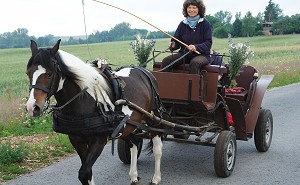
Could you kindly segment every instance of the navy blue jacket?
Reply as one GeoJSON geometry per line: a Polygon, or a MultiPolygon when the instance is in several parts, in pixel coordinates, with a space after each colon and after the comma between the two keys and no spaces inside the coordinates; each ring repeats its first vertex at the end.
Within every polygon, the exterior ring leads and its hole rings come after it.
{"type": "MultiPolygon", "coordinates": [[[[197,24],[194,29],[190,28],[186,23],[186,19],[180,22],[176,31],[175,32],[174,37],[178,39],[184,43],[188,45],[192,44],[196,46],[198,52],[207,57],[210,62],[210,55],[209,57],[211,46],[212,48],[212,34],[210,22],[203,18],[200,18],[197,24]]],[[[176,42],[174,50],[180,49],[179,52],[184,53],[188,52],[188,51],[185,46],[184,46],[178,42],[173,39],[170,40],[176,42]]],[[[192,58],[198,55],[194,52],[193,52],[188,55],[188,58],[192,58]]]]}

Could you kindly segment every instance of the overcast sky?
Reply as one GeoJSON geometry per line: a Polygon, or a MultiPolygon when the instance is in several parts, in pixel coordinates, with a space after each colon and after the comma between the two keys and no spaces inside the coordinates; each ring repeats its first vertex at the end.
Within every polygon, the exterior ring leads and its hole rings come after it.
{"type": "MultiPolygon", "coordinates": [[[[57,36],[68,36],[85,35],[84,18],[83,13],[82,0],[0,0],[0,33],[11,32],[19,28],[28,28],[30,37],[32,35],[37,37],[49,34],[57,36]]],[[[174,31],[177,27],[178,23],[183,20],[182,9],[183,0],[100,0],[102,1],[124,9],[138,16],[164,31],[174,31]]],[[[136,18],[117,9],[89,0],[84,0],[84,4],[87,33],[90,34],[97,30],[101,31],[105,30],[109,30],[119,23],[126,22],[130,23],[131,27],[156,31],[156,29],[136,18]]],[[[220,10],[231,12],[234,20],[235,13],[242,12],[242,18],[249,10],[254,17],[260,12],[264,12],[269,0],[204,0],[207,10],[206,14],[213,15],[220,10]]],[[[279,7],[283,10],[283,14],[289,16],[298,14],[300,9],[300,0],[273,0],[274,4],[279,4],[279,7]]]]}

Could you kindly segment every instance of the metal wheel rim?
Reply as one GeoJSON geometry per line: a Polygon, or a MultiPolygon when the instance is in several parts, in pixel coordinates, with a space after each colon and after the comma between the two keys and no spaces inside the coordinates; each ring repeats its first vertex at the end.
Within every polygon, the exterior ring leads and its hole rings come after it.
{"type": "Polygon", "coordinates": [[[269,143],[270,142],[271,136],[272,127],[270,123],[270,119],[268,118],[266,122],[265,138],[266,143],[269,143]]]}
{"type": "Polygon", "coordinates": [[[230,141],[227,147],[226,155],[227,169],[230,170],[231,170],[234,164],[235,152],[235,145],[233,140],[230,140],[230,141]]]}

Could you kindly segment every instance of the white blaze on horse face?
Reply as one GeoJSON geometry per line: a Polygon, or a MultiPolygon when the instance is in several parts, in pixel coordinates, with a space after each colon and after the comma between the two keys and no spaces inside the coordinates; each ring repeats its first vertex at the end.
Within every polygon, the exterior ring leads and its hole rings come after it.
{"type": "Polygon", "coordinates": [[[130,73],[133,68],[125,68],[121,69],[121,70],[116,72],[115,75],[123,77],[129,77],[130,73]]]}
{"type": "MultiPolygon", "coordinates": [[[[27,110],[30,116],[33,116],[33,111],[35,104],[36,100],[34,96],[34,90],[36,89],[32,88],[30,92],[29,98],[26,104],[27,110]]],[[[44,68],[40,65],[39,65],[37,70],[33,73],[32,84],[32,85],[36,85],[37,80],[42,74],[46,73],[46,69],[44,68]]]]}
{"type": "Polygon", "coordinates": [[[131,161],[129,174],[131,183],[132,182],[137,182],[138,180],[137,164],[137,160],[138,150],[136,145],[134,143],[132,148],[130,148],[131,156],[131,161]]]}

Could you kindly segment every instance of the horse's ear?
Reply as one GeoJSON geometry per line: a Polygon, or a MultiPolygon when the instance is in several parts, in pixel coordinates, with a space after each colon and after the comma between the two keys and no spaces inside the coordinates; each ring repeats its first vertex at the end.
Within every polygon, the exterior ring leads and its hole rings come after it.
{"type": "Polygon", "coordinates": [[[60,38],[55,45],[51,50],[51,55],[54,57],[56,54],[59,48],[59,47],[61,40],[60,38]]]}
{"type": "Polygon", "coordinates": [[[33,40],[31,40],[31,42],[30,47],[32,52],[32,56],[33,56],[37,53],[38,49],[37,43],[33,40]]]}

